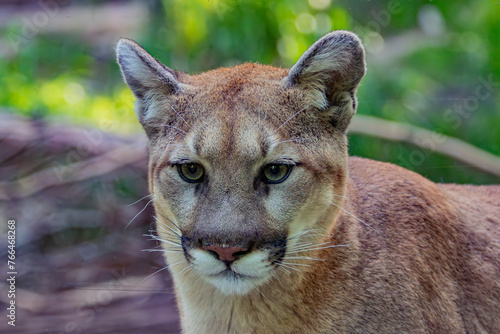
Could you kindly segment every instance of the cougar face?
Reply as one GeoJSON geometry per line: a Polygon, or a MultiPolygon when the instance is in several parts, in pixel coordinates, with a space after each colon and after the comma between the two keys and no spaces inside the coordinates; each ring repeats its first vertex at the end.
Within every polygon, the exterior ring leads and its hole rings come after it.
{"type": "MultiPolygon", "coordinates": [[[[273,101],[248,106],[235,100],[225,103],[221,101],[211,110],[204,106],[196,106],[195,99],[186,109],[203,109],[204,119],[199,121],[185,119],[187,124],[177,124],[178,131],[172,130],[171,144],[159,154],[154,167],[156,178],[152,185],[155,202],[160,217],[167,217],[179,230],[181,247],[187,263],[202,277],[226,293],[246,293],[255,286],[268,280],[279,266],[286,266],[286,250],[298,240],[292,237],[312,228],[331,201],[336,187],[342,189],[343,184],[331,179],[331,187],[323,187],[324,179],[332,177],[331,169],[339,168],[332,160],[312,164],[311,153],[307,153],[307,145],[315,140],[314,133],[300,133],[298,138],[287,136],[282,130],[286,125],[276,114],[276,110],[267,110],[268,105],[278,105],[287,95],[284,88],[276,87],[277,93],[273,101]]],[[[320,121],[297,116],[295,121],[304,122],[320,121]]],[[[345,147],[338,145],[339,154],[345,154],[345,147]]],[[[242,86],[242,94],[251,89],[242,86]]],[[[289,92],[288,97],[295,95],[289,92]]]]}
{"type": "Polygon", "coordinates": [[[118,59],[125,79],[138,99],[136,108],[138,116],[150,139],[150,186],[157,215],[159,240],[163,242],[167,260],[175,276],[190,272],[208,282],[225,294],[245,294],[284,272],[288,274],[296,268],[289,264],[301,261],[298,252],[331,229],[331,219],[325,222],[324,218],[336,212],[332,203],[342,203],[347,162],[346,126],[355,110],[355,89],[364,72],[363,52],[358,39],[352,34],[338,33],[316,43],[290,71],[256,64],[246,64],[230,68],[224,68],[192,76],[170,70],[158,62],[132,41],[122,40],[118,46],[118,59]]]}
{"type": "Polygon", "coordinates": [[[223,291],[241,293],[248,291],[252,286],[269,278],[271,271],[285,255],[289,226],[295,214],[294,205],[300,206],[304,201],[304,196],[289,187],[298,176],[299,155],[297,151],[280,144],[276,135],[259,127],[256,119],[236,120],[239,124],[231,127],[221,122],[200,123],[180,143],[175,144],[167,166],[155,185],[170,207],[181,231],[181,243],[186,260],[205,278],[223,291]],[[286,199],[285,205],[279,205],[286,199]]]}

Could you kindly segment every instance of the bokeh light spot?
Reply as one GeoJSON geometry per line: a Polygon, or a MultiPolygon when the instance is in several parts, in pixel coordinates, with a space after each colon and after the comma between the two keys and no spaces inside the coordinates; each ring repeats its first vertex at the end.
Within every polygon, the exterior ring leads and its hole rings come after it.
{"type": "Polygon", "coordinates": [[[73,105],[78,103],[81,102],[85,95],[85,90],[80,84],[72,82],[65,86],[63,94],[64,98],[68,103],[73,105]]]}
{"type": "Polygon", "coordinates": [[[312,8],[316,9],[321,10],[325,9],[329,7],[331,3],[331,0],[309,0],[309,3],[312,8]]]}
{"type": "Polygon", "coordinates": [[[314,16],[308,13],[301,13],[297,18],[295,23],[298,31],[306,34],[314,32],[316,30],[317,26],[316,20],[314,16]]]}

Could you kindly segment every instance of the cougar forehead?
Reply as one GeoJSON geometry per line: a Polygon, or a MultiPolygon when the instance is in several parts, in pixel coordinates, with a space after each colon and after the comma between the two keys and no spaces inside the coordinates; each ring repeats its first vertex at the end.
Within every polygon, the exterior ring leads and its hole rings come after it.
{"type": "MultiPolygon", "coordinates": [[[[327,121],[311,106],[301,90],[287,87],[283,83],[287,70],[256,64],[246,64],[228,68],[223,68],[184,78],[187,86],[182,95],[174,97],[165,103],[159,102],[149,109],[166,110],[175,109],[176,113],[168,113],[164,116],[165,123],[174,125],[179,131],[169,131],[168,135],[161,139],[164,142],[175,142],[180,136],[188,147],[200,157],[210,160],[214,163],[222,162],[226,164],[230,161],[241,163],[254,162],[277,150],[282,153],[287,148],[293,148],[287,154],[292,154],[298,150],[303,154],[323,156],[323,159],[311,158],[311,168],[314,160],[326,165],[335,159],[325,159],[323,150],[331,150],[332,146],[338,153],[342,152],[346,143],[342,133],[331,133],[336,130],[326,128],[327,121]],[[314,152],[306,149],[313,143],[317,146],[314,152]],[[336,140],[324,141],[325,136],[330,137],[334,136],[336,140]]],[[[341,155],[332,158],[343,159],[341,155]]]]}
{"type": "Polygon", "coordinates": [[[216,118],[211,118],[195,125],[189,133],[187,141],[189,149],[202,159],[209,161],[211,165],[218,165],[219,167],[232,161],[239,164],[244,163],[254,163],[267,156],[270,151],[275,147],[278,140],[277,134],[270,130],[263,127],[253,115],[237,115],[230,123],[216,118]]]}

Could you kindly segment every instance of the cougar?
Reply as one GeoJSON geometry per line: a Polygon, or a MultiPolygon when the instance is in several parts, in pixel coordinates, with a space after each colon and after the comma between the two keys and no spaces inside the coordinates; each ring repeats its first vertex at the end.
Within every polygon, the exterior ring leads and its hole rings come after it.
{"type": "Polygon", "coordinates": [[[436,184],[413,172],[391,164],[348,156],[347,129],[357,107],[356,90],[365,72],[365,54],[360,38],[348,31],[335,31],[324,36],[311,46],[290,70],[252,63],[190,75],[167,68],[130,39],[121,39],[117,46],[117,57],[124,79],[136,97],[136,114],[149,139],[149,187],[156,214],[158,238],[173,280],[183,333],[500,333],[500,186],[471,186],[436,184]]]}

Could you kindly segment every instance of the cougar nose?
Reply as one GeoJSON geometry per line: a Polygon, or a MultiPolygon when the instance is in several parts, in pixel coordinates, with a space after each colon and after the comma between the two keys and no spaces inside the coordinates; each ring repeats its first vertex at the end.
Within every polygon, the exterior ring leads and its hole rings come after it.
{"type": "Polygon", "coordinates": [[[248,248],[241,247],[237,246],[233,247],[225,247],[214,244],[207,245],[203,245],[204,249],[209,251],[215,253],[219,260],[223,262],[228,266],[236,260],[236,256],[245,254],[248,250],[248,248]],[[235,254],[239,252],[241,254],[235,254]]]}

